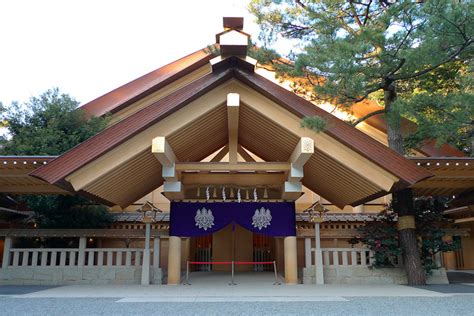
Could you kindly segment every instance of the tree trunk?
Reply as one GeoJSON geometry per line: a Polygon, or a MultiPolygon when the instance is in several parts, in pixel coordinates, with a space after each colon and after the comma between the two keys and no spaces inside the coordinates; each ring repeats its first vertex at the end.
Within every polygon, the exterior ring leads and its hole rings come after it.
{"type": "MultiPolygon", "coordinates": [[[[424,271],[421,262],[420,252],[417,241],[415,227],[410,227],[410,225],[399,225],[399,238],[409,285],[423,285],[426,283],[424,271]]],[[[393,108],[393,102],[397,99],[396,86],[392,81],[384,90],[384,96],[385,108],[387,112],[386,123],[387,121],[387,135],[389,147],[402,155],[404,154],[403,138],[401,128],[401,116],[398,110],[393,108]]],[[[399,217],[399,224],[403,220],[414,221],[414,219],[408,218],[414,216],[413,203],[413,199],[411,189],[406,189],[393,193],[394,203],[394,209],[397,213],[399,217]]]]}
{"type": "Polygon", "coordinates": [[[398,224],[400,245],[401,245],[406,272],[409,285],[426,285],[426,280],[424,270],[421,261],[420,252],[416,235],[414,214],[412,190],[410,189],[404,189],[395,193],[393,202],[394,208],[399,217],[398,224]]]}
{"type": "Polygon", "coordinates": [[[387,135],[388,143],[389,147],[397,152],[402,155],[404,154],[403,139],[401,128],[401,117],[399,111],[393,107],[393,103],[397,97],[396,88],[394,83],[390,83],[384,90],[384,100],[386,112],[387,135]]]}
{"type": "Polygon", "coordinates": [[[474,132],[472,132],[471,139],[471,148],[470,157],[474,157],[474,132]]]}

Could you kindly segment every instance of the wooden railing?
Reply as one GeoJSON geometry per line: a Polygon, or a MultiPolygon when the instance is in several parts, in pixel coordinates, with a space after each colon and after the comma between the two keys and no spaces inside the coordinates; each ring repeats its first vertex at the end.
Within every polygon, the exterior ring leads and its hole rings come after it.
{"type": "Polygon", "coordinates": [[[322,248],[323,262],[323,266],[367,266],[372,264],[373,260],[371,251],[367,249],[361,248],[322,248]]]}
{"type": "MultiPolygon", "coordinates": [[[[82,253],[78,248],[10,248],[10,259],[8,263],[9,267],[25,267],[29,266],[34,267],[40,266],[47,267],[85,266],[89,267],[96,266],[141,266],[144,249],[140,248],[85,248],[82,253]]],[[[153,254],[150,260],[155,260],[153,254]]],[[[152,254],[154,250],[150,250],[152,254]]]]}
{"type": "Polygon", "coordinates": [[[10,261],[7,265],[13,267],[24,266],[22,267],[31,266],[53,267],[56,266],[77,266],[79,249],[61,248],[10,248],[10,261]]]}

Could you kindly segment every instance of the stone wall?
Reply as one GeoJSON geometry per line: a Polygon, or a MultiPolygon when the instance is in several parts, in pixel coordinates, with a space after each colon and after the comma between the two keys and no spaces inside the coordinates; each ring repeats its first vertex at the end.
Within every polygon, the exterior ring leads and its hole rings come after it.
{"type": "MultiPolygon", "coordinates": [[[[324,269],[324,276],[325,284],[407,284],[407,278],[404,268],[378,268],[378,269],[361,266],[326,266],[324,269]]],[[[445,269],[442,268],[434,271],[432,276],[427,279],[427,284],[449,284],[445,269]]],[[[312,267],[303,269],[303,284],[315,284],[315,270],[313,265],[312,267]]]]}
{"type": "MultiPolygon", "coordinates": [[[[141,284],[141,266],[137,267],[133,266],[121,267],[50,267],[20,267],[10,267],[0,269],[0,283],[6,285],[73,285],[78,284],[99,285],[122,284],[141,284]]],[[[150,284],[162,284],[162,272],[160,268],[150,267],[150,284]]]]}

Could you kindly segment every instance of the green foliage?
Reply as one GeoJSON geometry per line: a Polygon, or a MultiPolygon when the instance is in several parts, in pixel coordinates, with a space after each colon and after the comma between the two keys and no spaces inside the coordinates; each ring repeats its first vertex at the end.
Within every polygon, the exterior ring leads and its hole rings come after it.
{"type": "Polygon", "coordinates": [[[82,228],[105,228],[112,223],[113,219],[105,206],[93,204],[85,198],[79,196],[57,195],[51,196],[24,196],[20,198],[23,202],[26,202],[30,210],[35,212],[35,220],[39,228],[69,228],[73,229],[82,228]]]}
{"type": "Polygon", "coordinates": [[[318,133],[321,132],[326,129],[327,125],[327,121],[323,118],[318,116],[314,116],[310,117],[304,117],[301,122],[301,127],[309,129],[318,133]]]}
{"type": "MultiPolygon", "coordinates": [[[[85,113],[77,109],[79,103],[67,94],[61,94],[57,88],[45,92],[38,97],[34,97],[24,104],[14,103],[2,113],[3,119],[6,123],[8,134],[0,139],[0,154],[7,155],[59,155],[101,131],[107,124],[109,118],[86,117],[85,113]]],[[[91,204],[88,200],[78,196],[60,195],[54,196],[23,196],[18,199],[27,204],[28,208],[35,212],[36,222],[40,228],[103,228],[110,224],[112,220],[105,206],[91,204]]]]}
{"type": "Polygon", "coordinates": [[[8,135],[0,138],[0,154],[5,155],[58,155],[63,153],[71,148],[96,134],[106,126],[108,119],[93,117],[88,119],[83,111],[76,109],[79,103],[68,95],[60,93],[58,89],[53,89],[45,92],[38,97],[32,97],[29,102],[22,104],[15,102],[2,113],[2,120],[6,122],[6,126],[8,135]]]}
{"type": "MultiPolygon", "coordinates": [[[[435,253],[453,251],[460,248],[459,242],[449,242],[443,241],[443,237],[446,235],[444,229],[451,221],[442,214],[446,208],[444,200],[431,198],[419,198],[414,201],[414,208],[416,228],[416,235],[420,241],[419,244],[422,264],[427,275],[431,274],[433,270],[439,268],[433,260],[435,253]]],[[[377,268],[382,267],[393,267],[397,257],[402,253],[399,243],[396,221],[397,216],[393,209],[392,205],[388,205],[385,210],[374,216],[372,221],[366,223],[366,225],[358,229],[359,235],[348,241],[353,244],[362,243],[374,252],[374,260],[373,267],[377,268]]]]}
{"type": "MultiPolygon", "coordinates": [[[[411,0],[385,1],[307,0],[298,1],[280,0],[253,0],[249,7],[260,25],[262,33],[260,38],[266,40],[264,47],[275,45],[280,36],[301,43],[301,50],[286,56],[291,62],[291,66],[287,63],[276,63],[275,70],[281,75],[297,76],[307,78],[310,74],[315,96],[320,100],[333,102],[347,107],[367,98],[377,99],[391,114],[392,101],[399,100],[396,116],[403,115],[425,125],[414,138],[419,139],[425,136],[428,129],[435,129],[436,119],[423,120],[413,115],[423,102],[428,109],[431,102],[422,100],[425,96],[449,97],[448,90],[450,94],[461,92],[463,97],[468,93],[472,98],[472,90],[462,90],[458,78],[467,74],[459,70],[474,57],[474,1],[462,1],[435,0],[420,2],[411,0]],[[388,92],[392,96],[388,105],[383,99],[388,92]],[[428,94],[419,94],[422,90],[428,94]]],[[[427,135],[437,137],[440,143],[447,140],[455,144],[463,143],[467,133],[461,128],[454,128],[454,133],[446,128],[427,135]]],[[[453,115],[444,117],[444,124],[449,117],[450,122],[446,126],[470,125],[473,117],[453,115]]],[[[457,101],[445,100],[446,104],[458,103],[454,109],[444,106],[445,112],[458,111],[460,97],[457,101]]],[[[396,127],[400,120],[392,117],[391,125],[396,127]]],[[[468,97],[463,107],[473,106],[468,97]]],[[[270,51],[269,56],[275,55],[275,51],[270,51]]],[[[264,63],[269,58],[261,58],[264,63]]],[[[261,52],[259,56],[267,54],[261,52]]]]}

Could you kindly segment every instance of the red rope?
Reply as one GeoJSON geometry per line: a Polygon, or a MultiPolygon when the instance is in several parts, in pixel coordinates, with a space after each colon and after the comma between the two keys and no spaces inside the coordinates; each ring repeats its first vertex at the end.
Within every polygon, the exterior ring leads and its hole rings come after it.
{"type": "MultiPolygon", "coordinates": [[[[235,261],[234,264],[238,265],[242,265],[261,264],[271,264],[275,263],[273,261],[261,262],[253,262],[239,261],[235,261]]],[[[219,265],[232,264],[232,262],[204,262],[190,261],[189,264],[206,264],[219,265]]]]}
{"type": "Polygon", "coordinates": [[[219,265],[232,264],[232,262],[196,262],[192,261],[194,262],[187,262],[190,264],[212,264],[219,265]]]}
{"type": "Polygon", "coordinates": [[[237,261],[239,262],[234,262],[235,264],[240,265],[258,264],[271,264],[275,263],[273,261],[265,262],[251,262],[237,261]]]}

